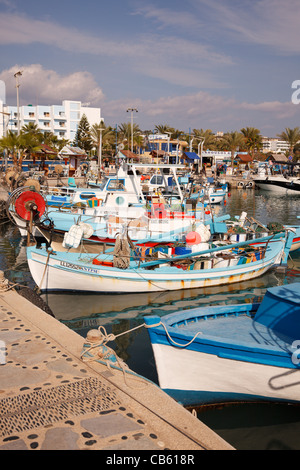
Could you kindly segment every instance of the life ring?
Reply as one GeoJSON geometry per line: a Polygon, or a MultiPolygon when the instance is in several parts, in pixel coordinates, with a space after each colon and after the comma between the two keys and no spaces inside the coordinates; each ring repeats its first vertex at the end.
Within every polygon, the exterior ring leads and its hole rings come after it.
{"type": "Polygon", "coordinates": [[[239,188],[243,188],[244,187],[244,183],[240,181],[237,183],[237,187],[239,188]]]}

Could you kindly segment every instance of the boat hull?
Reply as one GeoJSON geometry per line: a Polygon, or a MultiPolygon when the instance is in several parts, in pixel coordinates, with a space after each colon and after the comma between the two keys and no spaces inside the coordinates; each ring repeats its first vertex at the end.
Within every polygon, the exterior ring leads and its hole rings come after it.
{"type": "Polygon", "coordinates": [[[290,180],[285,178],[271,177],[267,177],[265,178],[255,178],[255,184],[259,189],[267,191],[271,191],[280,194],[285,194],[300,195],[300,179],[294,180],[290,180]]]}
{"type": "Polygon", "coordinates": [[[197,406],[230,402],[250,401],[277,401],[300,402],[300,374],[298,340],[300,333],[299,317],[300,311],[300,282],[286,285],[280,285],[268,289],[262,301],[256,304],[245,302],[241,304],[209,306],[179,311],[160,317],[156,315],[143,317],[151,340],[160,386],[163,390],[186,406],[197,406]]]}
{"type": "Polygon", "coordinates": [[[212,404],[241,401],[278,401],[299,402],[300,394],[300,383],[291,387],[292,383],[299,381],[299,371],[294,371],[291,376],[291,369],[250,362],[238,361],[209,354],[158,344],[152,344],[156,364],[160,387],[167,393],[185,406],[212,404]]]}

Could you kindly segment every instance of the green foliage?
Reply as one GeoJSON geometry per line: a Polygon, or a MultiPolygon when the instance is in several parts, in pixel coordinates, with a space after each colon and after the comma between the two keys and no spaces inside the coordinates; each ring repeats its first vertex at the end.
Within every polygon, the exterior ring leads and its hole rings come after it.
{"type": "Polygon", "coordinates": [[[93,144],[91,136],[91,131],[89,123],[87,118],[85,114],[84,114],[81,119],[79,123],[77,131],[73,143],[75,146],[85,150],[86,152],[90,152],[93,148],[93,144]]]}

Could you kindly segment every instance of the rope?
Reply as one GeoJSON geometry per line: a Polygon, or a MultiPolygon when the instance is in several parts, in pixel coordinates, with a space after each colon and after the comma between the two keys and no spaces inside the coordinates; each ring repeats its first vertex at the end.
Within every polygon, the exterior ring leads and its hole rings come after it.
{"type": "Polygon", "coordinates": [[[106,346],[107,342],[113,341],[117,338],[121,336],[132,332],[143,327],[147,328],[152,328],[162,326],[171,342],[177,346],[184,348],[190,345],[195,340],[198,335],[203,334],[202,332],[197,332],[194,336],[189,342],[185,344],[181,344],[172,339],[164,323],[160,321],[161,322],[151,325],[147,325],[143,322],[142,324],[120,333],[117,335],[112,334],[107,334],[106,329],[102,326],[98,326],[98,330],[102,336],[99,342],[91,344],[89,348],[85,350],[81,357],[83,360],[82,356],[87,353],[91,350],[97,348],[101,346],[106,346]]]}
{"type": "MultiPolygon", "coordinates": [[[[164,326],[160,321],[157,325],[153,325],[149,326],[144,323],[117,335],[112,334],[108,334],[103,326],[100,326],[98,329],[101,333],[101,329],[104,334],[102,339],[97,343],[92,344],[88,349],[84,350],[81,356],[81,359],[86,362],[90,362],[94,360],[99,360],[94,357],[88,358],[83,358],[83,355],[86,354],[93,349],[100,346],[104,345],[105,342],[114,340],[118,337],[138,329],[145,326],[147,328],[158,326],[161,324],[164,326]]],[[[205,444],[185,430],[178,426],[170,422],[170,420],[165,418],[143,403],[135,397],[130,396],[130,398],[134,400],[154,415],[177,431],[178,432],[195,443],[197,445],[204,450],[210,450],[210,447],[206,444],[205,444]]],[[[120,367],[123,373],[126,385],[129,386],[126,379],[131,371],[127,369],[127,365],[116,356],[114,352],[113,352],[118,364],[120,364],[120,367]]],[[[129,394],[124,389],[119,387],[116,383],[112,381],[109,377],[105,376],[105,379],[124,393],[129,394]]],[[[193,417],[197,418],[196,410],[193,410],[192,415],[193,417]]],[[[107,352],[106,356],[109,356],[111,349],[107,347],[107,352]]],[[[111,363],[106,360],[107,367],[111,368],[111,363]]],[[[146,379],[142,377],[144,384],[146,379]]],[[[147,387],[147,383],[142,389],[147,387]]],[[[104,360],[108,358],[104,356],[104,360]]],[[[138,377],[134,375],[136,378],[138,377]]]]}
{"type": "Polygon", "coordinates": [[[45,265],[45,266],[41,280],[40,284],[37,288],[36,292],[39,294],[41,293],[41,286],[43,282],[46,271],[46,270],[48,266],[49,259],[51,254],[55,252],[53,250],[49,250],[48,252],[47,259],[45,265]]]}
{"type": "Polygon", "coordinates": [[[128,374],[136,378],[139,382],[143,382],[143,386],[140,388],[142,389],[146,388],[148,384],[145,384],[145,378],[139,378],[139,376],[130,371],[126,363],[121,359],[118,356],[112,348],[108,347],[106,343],[110,341],[114,341],[118,337],[122,335],[130,332],[145,325],[141,325],[124,332],[117,335],[112,334],[108,334],[103,326],[100,326],[98,329],[102,337],[97,343],[87,342],[89,346],[88,348],[84,349],[81,355],[81,360],[84,362],[90,362],[95,361],[103,363],[111,370],[112,367],[117,367],[111,359],[112,355],[119,369],[123,372],[124,380],[127,386],[133,388],[127,381],[128,374]],[[94,354],[91,352],[98,349],[98,353],[94,354]]]}

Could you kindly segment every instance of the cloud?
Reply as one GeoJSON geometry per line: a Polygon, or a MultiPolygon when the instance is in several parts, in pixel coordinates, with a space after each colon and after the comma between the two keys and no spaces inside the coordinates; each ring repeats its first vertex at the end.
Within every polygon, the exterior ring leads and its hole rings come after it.
{"type": "Polygon", "coordinates": [[[173,27],[178,28],[178,27],[183,28],[189,29],[192,27],[197,27],[201,26],[201,22],[192,14],[188,12],[184,9],[181,11],[177,11],[173,9],[157,7],[152,4],[142,4],[142,1],[136,8],[132,15],[139,15],[145,18],[145,19],[154,21],[156,24],[161,26],[157,27],[161,29],[173,27]]]}
{"type": "Polygon", "coordinates": [[[204,6],[211,12],[211,20],[220,25],[220,30],[224,34],[225,30],[233,33],[236,38],[245,43],[257,44],[270,47],[280,53],[292,55],[299,54],[300,50],[299,32],[300,14],[300,5],[299,0],[244,0],[240,2],[224,0],[190,0],[194,7],[199,13],[204,6]]]}
{"type": "Polygon", "coordinates": [[[21,105],[30,103],[35,104],[58,104],[63,100],[78,100],[84,102],[92,102],[91,106],[96,104],[100,105],[101,100],[104,98],[104,94],[97,84],[90,72],[80,71],[67,75],[61,75],[54,71],[45,69],[39,64],[33,64],[29,65],[16,65],[7,70],[0,72],[0,79],[4,81],[6,85],[6,91],[8,103],[16,99],[15,81],[14,74],[18,71],[22,71],[22,75],[19,80],[20,86],[20,99],[21,105]]]}
{"type": "Polygon", "coordinates": [[[300,106],[295,105],[290,102],[268,102],[256,103],[240,102],[232,98],[225,98],[216,94],[204,92],[200,92],[179,96],[161,97],[155,100],[144,100],[138,99],[132,100],[124,99],[106,102],[105,99],[102,105],[102,113],[105,118],[116,118],[120,116],[121,112],[130,106],[136,107],[139,111],[139,119],[147,118],[151,118],[154,122],[158,120],[167,119],[169,125],[177,126],[175,123],[179,121],[189,123],[196,129],[199,121],[203,123],[199,126],[204,128],[209,126],[210,124],[215,123],[226,127],[230,121],[237,124],[237,128],[240,128],[241,118],[242,116],[243,122],[257,119],[267,119],[273,122],[277,120],[291,118],[300,113],[300,106]]]}
{"type": "Polygon", "coordinates": [[[36,20],[19,14],[4,13],[0,15],[0,45],[29,45],[38,43],[48,47],[56,47],[63,51],[104,57],[118,60],[121,71],[122,65],[141,75],[158,78],[169,83],[183,86],[217,88],[225,86],[221,80],[213,78],[213,74],[223,66],[229,66],[233,63],[230,56],[216,52],[211,46],[183,38],[178,34],[172,36],[165,32],[161,34],[145,33],[135,37],[131,35],[130,40],[109,40],[103,35],[95,36],[75,28],[67,28],[51,21],[45,20],[36,20]]]}

